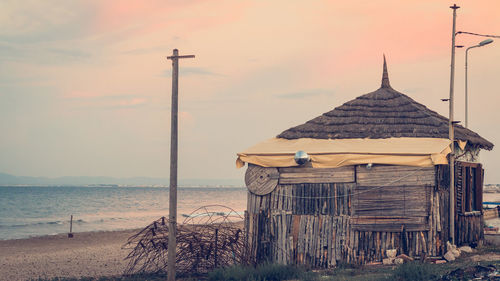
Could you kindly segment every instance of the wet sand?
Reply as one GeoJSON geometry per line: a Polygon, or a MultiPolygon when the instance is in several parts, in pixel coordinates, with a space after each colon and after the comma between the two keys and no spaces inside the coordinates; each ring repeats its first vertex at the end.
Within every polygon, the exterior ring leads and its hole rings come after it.
{"type": "Polygon", "coordinates": [[[6,240],[0,240],[0,280],[22,280],[35,279],[39,277],[48,278],[57,277],[110,276],[121,275],[124,271],[127,263],[123,260],[130,251],[121,248],[130,236],[138,232],[138,229],[120,231],[98,232],[75,233],[73,238],[68,238],[66,234],[38,237],[26,239],[6,240]]]}

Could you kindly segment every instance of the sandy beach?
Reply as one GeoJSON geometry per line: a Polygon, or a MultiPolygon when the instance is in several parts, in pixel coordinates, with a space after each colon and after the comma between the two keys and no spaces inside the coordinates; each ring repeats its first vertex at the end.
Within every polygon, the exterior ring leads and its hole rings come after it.
{"type": "Polygon", "coordinates": [[[75,233],[73,238],[69,239],[66,234],[13,240],[0,240],[0,280],[26,280],[41,277],[45,278],[60,277],[105,276],[122,275],[127,264],[124,260],[129,251],[122,248],[128,238],[139,230],[75,233]]]}

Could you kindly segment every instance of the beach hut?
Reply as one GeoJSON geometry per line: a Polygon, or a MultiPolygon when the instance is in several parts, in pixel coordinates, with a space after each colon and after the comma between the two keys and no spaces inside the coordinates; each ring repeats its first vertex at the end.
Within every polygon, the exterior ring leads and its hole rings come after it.
{"type": "MultiPolygon", "coordinates": [[[[448,137],[448,119],[431,110],[391,87],[384,57],[382,83],[378,90],[358,97],[301,125],[285,130],[276,137],[257,144],[238,154],[236,165],[241,168],[248,162],[245,180],[249,192],[245,220],[250,257],[256,262],[268,261],[286,264],[302,264],[314,267],[332,267],[339,263],[363,263],[380,261],[386,257],[386,250],[396,249],[397,253],[415,257],[442,256],[446,251],[446,242],[450,240],[449,172],[448,157],[451,150],[451,142],[448,137]],[[308,161],[300,166],[294,158],[298,151],[307,152],[308,161]]],[[[483,237],[482,196],[483,170],[478,157],[480,149],[492,150],[493,144],[472,131],[455,124],[456,183],[454,220],[455,226],[455,244],[460,245],[480,243],[483,237]]]]}

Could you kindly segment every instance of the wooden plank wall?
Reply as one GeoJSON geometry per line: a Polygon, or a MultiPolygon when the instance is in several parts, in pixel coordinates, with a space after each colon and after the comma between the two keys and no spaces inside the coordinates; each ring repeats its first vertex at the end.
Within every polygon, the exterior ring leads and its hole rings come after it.
{"type": "Polygon", "coordinates": [[[430,227],[430,212],[431,192],[435,184],[435,171],[434,167],[427,168],[400,166],[374,165],[371,169],[367,169],[365,165],[356,166],[356,180],[357,184],[354,194],[354,214],[355,218],[353,226],[356,230],[373,231],[400,231],[404,228],[408,231],[428,231],[430,227]]]}
{"type": "Polygon", "coordinates": [[[307,214],[308,215],[320,214],[337,215],[351,215],[352,198],[351,194],[353,184],[347,184],[318,183],[314,184],[278,185],[274,191],[270,195],[270,209],[271,213],[283,211],[287,211],[299,215],[307,214]]]}
{"type": "Polygon", "coordinates": [[[356,182],[362,186],[378,186],[390,184],[391,186],[406,185],[435,185],[435,167],[418,167],[402,166],[380,165],[375,165],[370,168],[372,169],[367,169],[365,165],[358,165],[356,168],[356,182]]]}
{"type": "Polygon", "coordinates": [[[420,217],[427,217],[429,214],[429,205],[432,186],[429,185],[425,186],[388,186],[384,187],[376,186],[360,186],[358,185],[354,194],[355,216],[392,217],[420,217]]]}
{"type": "Polygon", "coordinates": [[[438,215],[439,222],[436,226],[437,235],[436,236],[437,241],[436,242],[436,246],[439,249],[437,253],[439,255],[444,255],[446,252],[446,241],[449,241],[450,235],[449,231],[450,215],[449,210],[450,206],[449,204],[450,202],[449,189],[438,189],[436,192],[439,198],[438,202],[439,216],[438,215]]]}
{"type": "MultiPolygon", "coordinates": [[[[443,254],[448,236],[448,219],[446,215],[449,208],[448,190],[435,188],[435,168],[420,169],[415,172],[416,168],[398,167],[374,166],[371,171],[375,172],[371,178],[367,172],[352,169],[352,174],[346,169],[338,173],[334,171],[320,171],[318,178],[325,178],[325,174],[334,172],[342,181],[355,180],[359,182],[325,183],[318,183],[313,170],[294,170],[298,174],[313,173],[308,175],[294,175],[280,176],[280,183],[270,194],[259,196],[248,192],[248,202],[245,220],[250,253],[256,262],[270,261],[285,264],[302,264],[314,267],[333,267],[339,262],[360,264],[372,261],[381,261],[387,249],[398,249],[398,254],[405,253],[411,256],[417,256],[422,254],[434,256],[443,254]],[[397,189],[406,188],[418,190],[427,202],[425,209],[415,211],[419,216],[406,216],[402,228],[387,228],[379,231],[352,227],[367,218],[356,216],[355,193],[358,187],[365,188],[372,187],[398,179],[397,189]],[[411,228],[411,220],[425,220],[426,228],[411,228]],[[303,184],[301,179],[306,177],[308,182],[303,184]],[[292,184],[289,179],[294,179],[292,184]]],[[[283,174],[294,173],[289,169],[279,169],[283,174]]],[[[357,169],[366,169],[364,166],[357,169]]],[[[389,214],[396,215],[387,210],[389,214]]]]}
{"type": "Polygon", "coordinates": [[[351,183],[329,183],[309,184],[290,184],[278,185],[274,191],[267,195],[259,196],[248,192],[248,202],[245,220],[250,251],[252,257],[261,262],[268,260],[279,263],[288,264],[305,264],[317,267],[331,267],[336,265],[337,261],[353,261],[354,234],[350,226],[351,202],[352,198],[350,194],[355,184],[351,183]]]}
{"type": "Polygon", "coordinates": [[[460,246],[463,245],[470,245],[472,242],[477,244],[484,239],[484,229],[483,231],[484,223],[483,215],[479,212],[472,212],[467,214],[459,214],[456,228],[456,244],[460,246]]]}
{"type": "Polygon", "coordinates": [[[355,182],[355,173],[354,166],[346,166],[338,168],[321,168],[321,169],[309,167],[295,167],[279,168],[279,174],[280,172],[279,181],[280,184],[290,184],[313,183],[340,183],[355,182]]]}

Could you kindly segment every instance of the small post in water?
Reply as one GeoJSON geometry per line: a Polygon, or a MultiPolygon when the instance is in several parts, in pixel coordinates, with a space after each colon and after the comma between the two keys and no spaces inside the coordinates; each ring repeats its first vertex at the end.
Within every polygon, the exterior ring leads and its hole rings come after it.
{"type": "Polygon", "coordinates": [[[72,228],[73,215],[71,215],[70,222],[70,230],[68,234],[68,238],[72,238],[73,237],[72,228]]]}

